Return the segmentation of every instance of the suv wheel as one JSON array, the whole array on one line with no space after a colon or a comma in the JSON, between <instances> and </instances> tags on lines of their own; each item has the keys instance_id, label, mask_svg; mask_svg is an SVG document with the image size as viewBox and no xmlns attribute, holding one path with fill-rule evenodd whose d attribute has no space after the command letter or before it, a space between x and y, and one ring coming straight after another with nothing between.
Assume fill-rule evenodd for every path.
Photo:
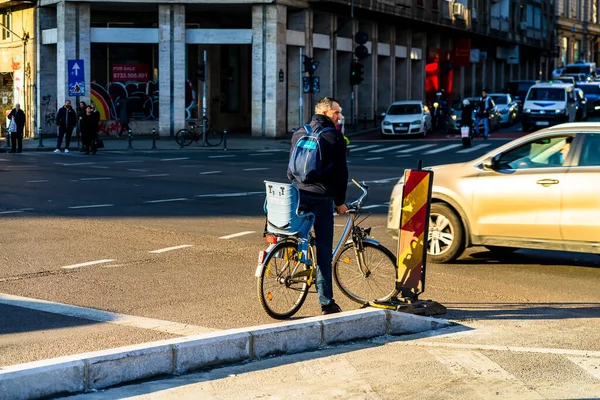
<instances>
[{"instance_id":1,"label":"suv wheel","mask_svg":"<svg viewBox=\"0 0 600 400\"><path fill-rule=\"evenodd\" d=\"M435 263L443 263L455 260L464 250L464 229L461 220L452 209L445 204L441 203L432 203L430 211L429 232L427 244L428 261Z\"/></svg>"}]
</instances>

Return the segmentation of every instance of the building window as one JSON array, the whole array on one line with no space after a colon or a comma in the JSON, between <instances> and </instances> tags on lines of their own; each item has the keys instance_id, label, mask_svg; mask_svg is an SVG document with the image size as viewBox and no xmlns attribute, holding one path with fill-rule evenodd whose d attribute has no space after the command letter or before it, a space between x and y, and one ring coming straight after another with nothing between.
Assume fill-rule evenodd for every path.
<instances>
[{"instance_id":1,"label":"building window","mask_svg":"<svg viewBox=\"0 0 600 400\"><path fill-rule=\"evenodd\" d=\"M431 7L433 11L439 11L439 4L438 0L431 0Z\"/></svg>"},{"instance_id":2,"label":"building window","mask_svg":"<svg viewBox=\"0 0 600 400\"><path fill-rule=\"evenodd\" d=\"M416 6L423 7L424 7L424 0L417 0L416 4L418 5Z\"/></svg>"},{"instance_id":3,"label":"building window","mask_svg":"<svg viewBox=\"0 0 600 400\"><path fill-rule=\"evenodd\" d=\"M5 13L1 14L1 21L3 26L2 29L2 38L3 40L10 39L11 37L11 32L8 30L12 30L12 15L9 11Z\"/></svg>"}]
</instances>

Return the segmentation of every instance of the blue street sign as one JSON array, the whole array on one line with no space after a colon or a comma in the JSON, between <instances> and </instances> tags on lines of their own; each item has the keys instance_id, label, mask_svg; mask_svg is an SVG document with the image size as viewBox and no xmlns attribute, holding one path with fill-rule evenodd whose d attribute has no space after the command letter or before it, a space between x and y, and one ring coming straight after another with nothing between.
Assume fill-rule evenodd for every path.
<instances>
[{"instance_id":1,"label":"blue street sign","mask_svg":"<svg viewBox=\"0 0 600 400\"><path fill-rule=\"evenodd\" d=\"M84 64L83 60L68 60L68 84L69 96L85 96L85 83L84 68Z\"/></svg>"}]
</instances>

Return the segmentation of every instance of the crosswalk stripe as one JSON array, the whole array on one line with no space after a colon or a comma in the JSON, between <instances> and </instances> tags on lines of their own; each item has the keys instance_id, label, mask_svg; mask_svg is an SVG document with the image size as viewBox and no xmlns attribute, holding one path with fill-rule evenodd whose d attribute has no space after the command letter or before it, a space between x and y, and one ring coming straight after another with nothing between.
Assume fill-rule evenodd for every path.
<instances>
[{"instance_id":1,"label":"crosswalk stripe","mask_svg":"<svg viewBox=\"0 0 600 400\"><path fill-rule=\"evenodd\" d=\"M407 144L400 144L402 145L398 145L390 147L385 147L381 149L371 150L368 152L373 153L379 153L389 151L396 149L405 147L410 146Z\"/></svg>"},{"instance_id":2,"label":"crosswalk stripe","mask_svg":"<svg viewBox=\"0 0 600 400\"><path fill-rule=\"evenodd\" d=\"M412 148L401 150L396 153L407 153L425 149L436 146L435 144L425 144L427 145L423 145Z\"/></svg>"},{"instance_id":3,"label":"crosswalk stripe","mask_svg":"<svg viewBox=\"0 0 600 400\"><path fill-rule=\"evenodd\" d=\"M352 150L353 154L354 152L366 150L379 147L382 146L378 144L376 145L371 145L354 149Z\"/></svg>"},{"instance_id":4,"label":"crosswalk stripe","mask_svg":"<svg viewBox=\"0 0 600 400\"><path fill-rule=\"evenodd\" d=\"M473 147L457 151L457 153L468 153L476 151L484 148L490 146L490 144L480 144Z\"/></svg>"},{"instance_id":5,"label":"crosswalk stripe","mask_svg":"<svg viewBox=\"0 0 600 400\"><path fill-rule=\"evenodd\" d=\"M600 379L600 358L578 357L565 357L587 372L593 376L597 379Z\"/></svg>"},{"instance_id":6,"label":"crosswalk stripe","mask_svg":"<svg viewBox=\"0 0 600 400\"><path fill-rule=\"evenodd\" d=\"M454 351L437 349L427 350L432 355L450 371L455 375L462 379L464 383L471 387L482 398L529 399L541 399L545 398L533 390L528 388L524 383L480 352L468 351Z\"/></svg>"},{"instance_id":7,"label":"crosswalk stripe","mask_svg":"<svg viewBox=\"0 0 600 400\"><path fill-rule=\"evenodd\" d=\"M434 154L442 152L448 150L458 147L462 146L462 144L454 144L450 145L428 151L423 154Z\"/></svg>"}]
</instances>

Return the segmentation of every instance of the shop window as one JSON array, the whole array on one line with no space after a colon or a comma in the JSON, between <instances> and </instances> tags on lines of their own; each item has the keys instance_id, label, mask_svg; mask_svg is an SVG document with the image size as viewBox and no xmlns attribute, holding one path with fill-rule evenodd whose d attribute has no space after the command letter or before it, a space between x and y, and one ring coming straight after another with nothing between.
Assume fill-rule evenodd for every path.
<instances>
[{"instance_id":1,"label":"shop window","mask_svg":"<svg viewBox=\"0 0 600 400\"><path fill-rule=\"evenodd\" d=\"M233 45L221 46L221 62L220 69L221 73L220 80L220 113L235 113L240 112L240 84L241 50L240 46Z\"/></svg>"},{"instance_id":2,"label":"shop window","mask_svg":"<svg viewBox=\"0 0 600 400\"><path fill-rule=\"evenodd\" d=\"M4 40L9 39L11 38L11 34L10 30L12 30L12 13L8 12L1 14L1 21L3 26L2 29L2 39Z\"/></svg>"}]
</instances>

